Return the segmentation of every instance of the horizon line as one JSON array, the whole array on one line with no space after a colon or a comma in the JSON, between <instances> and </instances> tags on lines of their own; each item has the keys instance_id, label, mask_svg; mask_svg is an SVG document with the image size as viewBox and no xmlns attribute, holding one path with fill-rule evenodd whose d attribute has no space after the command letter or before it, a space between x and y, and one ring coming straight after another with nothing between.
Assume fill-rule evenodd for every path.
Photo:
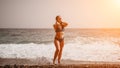
<instances>
[{"instance_id":1,"label":"horizon line","mask_svg":"<svg viewBox=\"0 0 120 68\"><path fill-rule=\"evenodd\" d=\"M120 29L120 28L65 28L68 29ZM54 29L52 28L0 28L1 29Z\"/></svg>"}]
</instances>

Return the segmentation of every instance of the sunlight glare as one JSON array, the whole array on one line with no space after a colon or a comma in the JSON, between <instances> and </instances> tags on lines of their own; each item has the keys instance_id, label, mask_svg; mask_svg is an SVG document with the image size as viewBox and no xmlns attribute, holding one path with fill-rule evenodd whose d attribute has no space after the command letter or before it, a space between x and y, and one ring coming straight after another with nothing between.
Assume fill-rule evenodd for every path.
<instances>
[{"instance_id":1,"label":"sunlight glare","mask_svg":"<svg viewBox=\"0 0 120 68\"><path fill-rule=\"evenodd\" d=\"M120 0L115 0L115 3L117 7L120 7Z\"/></svg>"}]
</instances>

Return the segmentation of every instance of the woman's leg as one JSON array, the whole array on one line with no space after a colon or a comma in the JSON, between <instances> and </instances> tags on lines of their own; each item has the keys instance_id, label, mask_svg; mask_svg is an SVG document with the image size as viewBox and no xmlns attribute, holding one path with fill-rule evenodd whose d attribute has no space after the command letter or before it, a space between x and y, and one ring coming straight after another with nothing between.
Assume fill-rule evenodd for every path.
<instances>
[{"instance_id":1,"label":"woman's leg","mask_svg":"<svg viewBox=\"0 0 120 68\"><path fill-rule=\"evenodd\" d=\"M58 42L55 38L54 43L54 44L56 48L56 50L54 54L53 64L55 64L55 61L58 55L59 51L58 44Z\"/></svg>"},{"instance_id":2,"label":"woman's leg","mask_svg":"<svg viewBox=\"0 0 120 68\"><path fill-rule=\"evenodd\" d=\"M60 51L58 55L58 63L60 63L61 57L62 55L62 51L64 46L64 41L63 39L60 43Z\"/></svg>"}]
</instances>

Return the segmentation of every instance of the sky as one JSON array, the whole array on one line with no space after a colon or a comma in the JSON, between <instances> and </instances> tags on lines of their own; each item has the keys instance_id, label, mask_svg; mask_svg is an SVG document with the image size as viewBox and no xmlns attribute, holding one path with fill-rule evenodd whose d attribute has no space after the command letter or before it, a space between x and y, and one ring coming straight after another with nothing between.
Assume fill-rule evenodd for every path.
<instances>
[{"instance_id":1,"label":"sky","mask_svg":"<svg viewBox=\"0 0 120 68\"><path fill-rule=\"evenodd\" d=\"M59 15L61 16L63 21L69 23L68 28L120 28L120 0L0 0L0 28L53 28L53 24L55 23L55 18L58 14Z\"/></svg>"}]
</instances>

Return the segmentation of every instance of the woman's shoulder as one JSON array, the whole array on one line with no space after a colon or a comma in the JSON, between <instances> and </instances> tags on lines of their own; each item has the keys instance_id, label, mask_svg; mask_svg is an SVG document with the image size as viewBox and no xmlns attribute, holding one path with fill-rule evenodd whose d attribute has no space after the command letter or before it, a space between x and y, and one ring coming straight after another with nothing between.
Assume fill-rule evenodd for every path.
<instances>
[{"instance_id":1,"label":"woman's shoulder","mask_svg":"<svg viewBox=\"0 0 120 68\"><path fill-rule=\"evenodd\" d=\"M60 24L56 23L57 24L53 24L53 26L60 26Z\"/></svg>"},{"instance_id":2,"label":"woman's shoulder","mask_svg":"<svg viewBox=\"0 0 120 68\"><path fill-rule=\"evenodd\" d=\"M58 25L57 24L53 24L54 27Z\"/></svg>"},{"instance_id":3,"label":"woman's shoulder","mask_svg":"<svg viewBox=\"0 0 120 68\"><path fill-rule=\"evenodd\" d=\"M58 27L58 24L53 24L53 27L56 27L54 28Z\"/></svg>"}]
</instances>

